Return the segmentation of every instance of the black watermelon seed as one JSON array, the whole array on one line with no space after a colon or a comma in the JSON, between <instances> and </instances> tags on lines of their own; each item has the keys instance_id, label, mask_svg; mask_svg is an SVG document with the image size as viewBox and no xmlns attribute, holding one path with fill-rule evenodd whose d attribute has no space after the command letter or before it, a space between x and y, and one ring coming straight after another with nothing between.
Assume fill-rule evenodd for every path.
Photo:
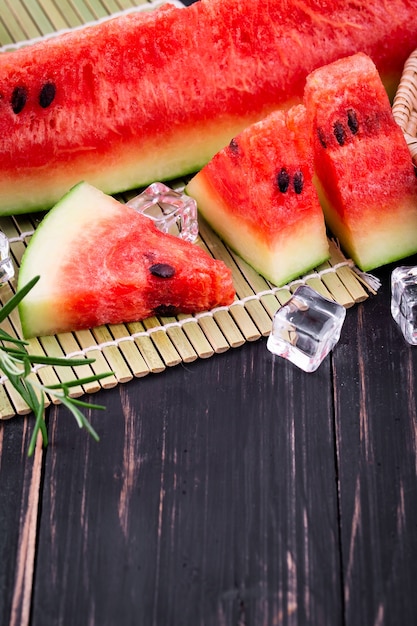
<instances>
[{"instance_id":1,"label":"black watermelon seed","mask_svg":"<svg viewBox=\"0 0 417 626\"><path fill-rule=\"evenodd\" d=\"M149 269L152 275L161 278L170 278L174 276L175 272L175 268L168 264L162 263L157 263L150 266Z\"/></svg>"},{"instance_id":2,"label":"black watermelon seed","mask_svg":"<svg viewBox=\"0 0 417 626\"><path fill-rule=\"evenodd\" d=\"M28 95L26 87L18 86L13 91L11 99L11 103L12 109L15 114L19 114L23 109L26 103Z\"/></svg>"},{"instance_id":3,"label":"black watermelon seed","mask_svg":"<svg viewBox=\"0 0 417 626\"><path fill-rule=\"evenodd\" d=\"M293 183L296 194L301 194L303 189L304 182L304 178L302 173L301 171L297 171L294 175Z\"/></svg>"},{"instance_id":4,"label":"black watermelon seed","mask_svg":"<svg viewBox=\"0 0 417 626\"><path fill-rule=\"evenodd\" d=\"M337 141L340 146L343 146L346 140L346 135L345 130L342 123L338 121L334 123L334 129L333 131Z\"/></svg>"},{"instance_id":5,"label":"black watermelon seed","mask_svg":"<svg viewBox=\"0 0 417 626\"><path fill-rule=\"evenodd\" d=\"M354 135L358 132L359 128L359 124L356 113L353 109L349 109L347 112L348 121L348 125L351 131Z\"/></svg>"},{"instance_id":6,"label":"black watermelon seed","mask_svg":"<svg viewBox=\"0 0 417 626\"><path fill-rule=\"evenodd\" d=\"M164 316L168 317L175 316L178 312L178 308L172 305L163 305L163 304L154 308L153 313L157 316Z\"/></svg>"},{"instance_id":7,"label":"black watermelon seed","mask_svg":"<svg viewBox=\"0 0 417 626\"><path fill-rule=\"evenodd\" d=\"M286 169L282 167L277 176L277 184L280 191L280 192L284 193L288 190L290 179L289 175Z\"/></svg>"},{"instance_id":8,"label":"black watermelon seed","mask_svg":"<svg viewBox=\"0 0 417 626\"><path fill-rule=\"evenodd\" d=\"M234 138L233 137L229 144L229 148L230 150L233 154L237 154L239 151L239 145L236 139Z\"/></svg>"},{"instance_id":9,"label":"black watermelon seed","mask_svg":"<svg viewBox=\"0 0 417 626\"><path fill-rule=\"evenodd\" d=\"M50 106L54 99L56 94L56 87L54 83L48 82L43 85L39 95L39 103L42 108L46 108Z\"/></svg>"},{"instance_id":10,"label":"black watermelon seed","mask_svg":"<svg viewBox=\"0 0 417 626\"><path fill-rule=\"evenodd\" d=\"M322 128L320 127L317 128L317 133L319 141L323 148L327 148L327 145L324 132Z\"/></svg>"}]
</instances>

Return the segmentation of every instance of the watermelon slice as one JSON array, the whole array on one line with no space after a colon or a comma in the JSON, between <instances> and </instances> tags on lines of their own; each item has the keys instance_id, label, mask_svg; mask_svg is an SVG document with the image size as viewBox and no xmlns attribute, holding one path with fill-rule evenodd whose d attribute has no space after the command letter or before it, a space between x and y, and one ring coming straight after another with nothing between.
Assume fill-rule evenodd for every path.
<instances>
[{"instance_id":1,"label":"watermelon slice","mask_svg":"<svg viewBox=\"0 0 417 626\"><path fill-rule=\"evenodd\" d=\"M202 0L186 8L162 7L152 12L133 12L16 50L0 54L0 213L10 214L48 208L54 204L75 184L84 179L109 194L196 172L239 131L277 108L284 108L302 100L305 78L312 69L362 49L372 57L389 85L398 83L405 60L416 46L417 30L414 0L390 0L389 4L378 0L351 3L344 0L286 0L250 0Z\"/></svg>"},{"instance_id":2,"label":"watermelon slice","mask_svg":"<svg viewBox=\"0 0 417 626\"><path fill-rule=\"evenodd\" d=\"M330 64L313 72L306 80L305 101L312 129L318 189L328 225L344 249L361 269L369 270L410 255L417 252L417 181L409 150L402 132L394 119L388 98L375 65L367 55L359 53Z\"/></svg>"},{"instance_id":3,"label":"watermelon slice","mask_svg":"<svg viewBox=\"0 0 417 626\"><path fill-rule=\"evenodd\" d=\"M323 215L312 179L313 173L313 157L305 108L301 105L296 105L286 112L276 111L263 120L247 128L234 138L227 147L220 151L187 185L186 192L197 201L198 208L215 231L243 258L260 273L276 285L280 286L325 261L330 256Z\"/></svg>"},{"instance_id":4,"label":"watermelon slice","mask_svg":"<svg viewBox=\"0 0 417 626\"><path fill-rule=\"evenodd\" d=\"M59 203L47 214L35 232L22 258L18 281L19 288L39 274L40 280L20 304L19 311L24 338L47 335L105 324L134 321L155 315L173 315L178 312L191 313L231 303L235 295L230 271L223 262L214 259L198 246L159 231L151 220L86 183L80 183L63 197Z\"/></svg>"}]
</instances>

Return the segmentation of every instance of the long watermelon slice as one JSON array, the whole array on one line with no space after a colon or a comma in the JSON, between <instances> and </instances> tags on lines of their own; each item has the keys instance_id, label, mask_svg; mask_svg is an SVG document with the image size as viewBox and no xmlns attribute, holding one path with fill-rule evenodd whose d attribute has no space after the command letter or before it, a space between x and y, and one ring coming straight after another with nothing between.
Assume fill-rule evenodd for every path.
<instances>
[{"instance_id":1,"label":"long watermelon slice","mask_svg":"<svg viewBox=\"0 0 417 626\"><path fill-rule=\"evenodd\" d=\"M311 70L360 49L372 57L388 86L398 82L405 60L416 46L417 26L415 0L351 2L344 0L250 0L202 0L187 8L163 7L151 13L131 13L0 55L0 215L50 208L75 184L84 179L109 194L197 171L238 132L278 107L283 108L301 100L306 76Z\"/></svg>"},{"instance_id":2,"label":"long watermelon slice","mask_svg":"<svg viewBox=\"0 0 417 626\"><path fill-rule=\"evenodd\" d=\"M19 310L24 337L47 335L105 324L135 321L154 315L171 316L178 312L191 313L231 304L235 294L230 271L223 262L214 259L198 246L159 231L151 220L86 183L80 183L66 194L46 216L36 230L22 258L18 282L20 288L38 274L41 278L21 303Z\"/></svg>"},{"instance_id":3,"label":"long watermelon slice","mask_svg":"<svg viewBox=\"0 0 417 626\"><path fill-rule=\"evenodd\" d=\"M328 225L344 249L361 269L369 270L408 256L417 252L417 178L403 133L394 119L388 98L374 63L368 56L358 53L314 71L306 80L305 102L311 123L315 156L315 167L319 192Z\"/></svg>"},{"instance_id":4,"label":"long watermelon slice","mask_svg":"<svg viewBox=\"0 0 417 626\"><path fill-rule=\"evenodd\" d=\"M330 256L323 214L313 182L313 155L305 107L297 104L286 112L276 111L263 120L247 128L234 138L227 147L217 153L209 163L188 183L185 191L197 201L198 208L213 228L241 257L272 282L279 286L317 266Z\"/></svg>"}]
</instances>

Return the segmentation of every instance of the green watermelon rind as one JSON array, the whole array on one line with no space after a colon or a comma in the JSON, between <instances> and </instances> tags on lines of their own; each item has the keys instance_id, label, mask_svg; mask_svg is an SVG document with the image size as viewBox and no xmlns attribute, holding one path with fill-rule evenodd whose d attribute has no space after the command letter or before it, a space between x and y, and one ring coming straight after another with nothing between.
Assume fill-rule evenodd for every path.
<instances>
[{"instance_id":1,"label":"green watermelon rind","mask_svg":"<svg viewBox=\"0 0 417 626\"><path fill-rule=\"evenodd\" d=\"M134 148L135 155L130 156L129 145L122 146L119 157L110 154L112 162L119 160L117 166L107 165L104 159L100 162L100 167L90 161L84 166L74 163L70 169L65 164L57 165L51 164L46 171L29 175L26 180L22 173L19 185L5 186L4 193L0 181L0 214L5 216L24 214L30 212L47 211L58 203L74 187L79 183L81 171L84 180L107 194L112 195L144 187L156 181L170 181L177 178L186 177L200 170L220 148L228 142L237 130L251 122L252 118L242 120L233 120L224 125L223 131L219 131L219 125L212 129L205 123L200 129L197 125L189 132L182 150L180 137L175 137L171 143L167 137L164 143L164 155L162 159L156 145L152 143L147 149L143 143L143 151L140 155ZM186 151L194 132L196 136L194 151ZM28 187L37 190L29 195L27 191ZM80 160L85 157L81 153Z\"/></svg>"},{"instance_id":2,"label":"green watermelon rind","mask_svg":"<svg viewBox=\"0 0 417 626\"><path fill-rule=\"evenodd\" d=\"M28 337L32 335L34 310L37 294L42 291L42 287L46 279L51 279L54 263L53 253L50 248L57 245L56 233L61 229L67 233L77 219L71 210L67 220L63 219L62 211L67 204L71 205L72 199L85 184L83 180L75 185L55 204L54 210L47 212L32 236L29 244L22 257L18 275L18 290L25 285L36 275L40 275L40 279L35 286L19 304L18 308L23 336ZM88 214L85 214L86 229L94 227L94 219L88 219ZM47 316L49 312L40 313ZM54 237L49 236L53 231Z\"/></svg>"},{"instance_id":3,"label":"green watermelon rind","mask_svg":"<svg viewBox=\"0 0 417 626\"><path fill-rule=\"evenodd\" d=\"M368 215L364 217L362 229L353 234L348 224L341 221L338 211L331 203L320 181L316 178L316 185L326 221L331 232L338 241L344 252L355 264L361 271L368 272L411 256L417 253L417 196L407 196L394 204L392 214L381 219L378 206L368 205Z\"/></svg>"}]
</instances>

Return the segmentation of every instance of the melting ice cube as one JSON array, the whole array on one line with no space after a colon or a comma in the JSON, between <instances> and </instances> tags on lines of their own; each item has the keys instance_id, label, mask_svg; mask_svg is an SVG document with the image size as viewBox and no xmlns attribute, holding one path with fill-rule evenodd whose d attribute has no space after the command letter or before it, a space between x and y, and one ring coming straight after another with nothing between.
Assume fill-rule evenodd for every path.
<instances>
[{"instance_id":1,"label":"melting ice cube","mask_svg":"<svg viewBox=\"0 0 417 626\"><path fill-rule=\"evenodd\" d=\"M165 233L169 233L191 242L195 242L198 235L198 229L197 206L195 200L187 195L174 190L159 182L155 182L149 186L140 194L128 201L127 205L133 208L153 220L158 229Z\"/></svg>"},{"instance_id":2,"label":"melting ice cube","mask_svg":"<svg viewBox=\"0 0 417 626\"><path fill-rule=\"evenodd\" d=\"M4 233L0 231L0 285L4 284L13 278L15 273L12 261L10 257L10 252L9 243L8 239Z\"/></svg>"},{"instance_id":3,"label":"melting ice cube","mask_svg":"<svg viewBox=\"0 0 417 626\"><path fill-rule=\"evenodd\" d=\"M312 372L316 370L327 355L338 342L346 313L345 307L324 297L307 285L299 286L290 299L283 306L279 308L274 317L272 331L267 342L267 347L272 353L287 359L306 372Z\"/></svg>"},{"instance_id":4,"label":"melting ice cube","mask_svg":"<svg viewBox=\"0 0 417 626\"><path fill-rule=\"evenodd\" d=\"M394 319L399 326L407 342L413 345L417 345L417 267L411 266L400 266L393 270L391 277L391 312Z\"/></svg>"}]
</instances>

